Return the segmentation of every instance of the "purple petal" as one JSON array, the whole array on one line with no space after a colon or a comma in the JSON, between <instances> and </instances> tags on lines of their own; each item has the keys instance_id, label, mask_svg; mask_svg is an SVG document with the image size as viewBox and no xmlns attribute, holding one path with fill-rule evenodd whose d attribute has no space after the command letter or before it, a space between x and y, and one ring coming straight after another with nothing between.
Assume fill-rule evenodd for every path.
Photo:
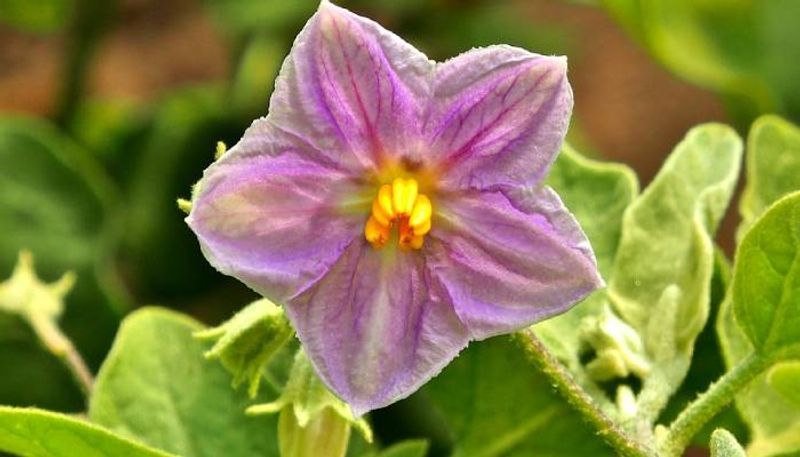
<instances>
[{"instance_id":1,"label":"purple petal","mask_svg":"<svg viewBox=\"0 0 800 457\"><path fill-rule=\"evenodd\" d=\"M280 301L299 292L320 278L330 267L353 239L360 238L365 216L345 212L343 208L347 196L354 194L354 184L347 174L313 160L315 154L297 145L292 138L271 127L267 121L261 120L254 123L238 144L208 168L198 186L187 222L198 237L203 251L210 263L221 272L236 277L261 294Z\"/></svg>"},{"instance_id":2,"label":"purple petal","mask_svg":"<svg viewBox=\"0 0 800 457\"><path fill-rule=\"evenodd\" d=\"M270 118L282 128L304 139L321 151L326 151L332 160L354 170L374 169L385 154L414 155L419 154L420 125L421 114L430 96L430 88L434 64L412 46L374 22L324 1L318 11L309 21L296 39L291 52L283 64L270 105Z\"/></svg>"},{"instance_id":3,"label":"purple petal","mask_svg":"<svg viewBox=\"0 0 800 457\"><path fill-rule=\"evenodd\" d=\"M349 403L357 415L384 406L409 395L435 375L465 347L468 341L467 331L457 317L449 300L440 287L427 274L422 256L412 252L375 250L362 240L354 241L329 273L316 285L288 303L285 309L318 373L332 390Z\"/></svg>"},{"instance_id":4,"label":"purple petal","mask_svg":"<svg viewBox=\"0 0 800 457\"><path fill-rule=\"evenodd\" d=\"M470 51L445 62L437 67L434 85L434 101L426 126L426 133L432 146L431 153L441 161L444 172L442 186L452 188L475 188L484 189L499 185L515 186L536 184L543 177L559 150L568 126L573 103L571 89L566 77L566 59L562 57L546 57L508 46L493 46Z\"/></svg>"},{"instance_id":5,"label":"purple petal","mask_svg":"<svg viewBox=\"0 0 800 457\"><path fill-rule=\"evenodd\" d=\"M452 299L458 316L467 326L474 340L515 331L565 311L603 284L597 272L595 260L588 241L575 220L552 190L544 188L509 191L471 191L440 201L439 216L429 236L428 264L432 275L440 280Z\"/></svg>"}]
</instances>

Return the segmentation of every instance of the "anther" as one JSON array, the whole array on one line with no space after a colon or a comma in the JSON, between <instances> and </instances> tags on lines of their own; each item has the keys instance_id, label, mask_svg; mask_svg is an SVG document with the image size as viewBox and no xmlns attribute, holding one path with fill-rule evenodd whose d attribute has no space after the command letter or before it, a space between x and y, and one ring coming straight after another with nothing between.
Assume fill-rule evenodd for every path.
<instances>
[{"instance_id":1,"label":"anther","mask_svg":"<svg viewBox=\"0 0 800 457\"><path fill-rule=\"evenodd\" d=\"M387 243L391 235L391 229L396 226L398 230L398 245L404 249L420 249L424 242L424 235L431 230L432 203L426 195L420 194L417 181L412 178L397 178L390 184L386 184L381 186L371 208L371 214L364 228L365 238L376 248L380 248Z\"/></svg>"}]
</instances>

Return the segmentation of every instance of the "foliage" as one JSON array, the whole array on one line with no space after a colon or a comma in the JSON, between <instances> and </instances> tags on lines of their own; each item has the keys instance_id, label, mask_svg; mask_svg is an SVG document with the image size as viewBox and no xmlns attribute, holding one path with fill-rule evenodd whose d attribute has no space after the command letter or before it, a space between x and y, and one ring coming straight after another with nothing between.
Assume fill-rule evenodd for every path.
<instances>
[{"instance_id":1,"label":"foliage","mask_svg":"<svg viewBox=\"0 0 800 457\"><path fill-rule=\"evenodd\" d=\"M64 65L81 81L58 96L77 103L52 120L3 115L0 122L0 405L0 451L26 456L310 455L365 457L583 455L678 456L690 443L708 446L713 457L800 455L800 129L790 121L800 119L800 42L793 34L800 3L790 0L607 0L599 1L651 55L677 75L722 94L732 120L741 128L764 112L780 112L755 119L744 148L735 130L720 124L705 124L690 130L642 192L635 173L625 165L587 158L565 144L547 179L587 233L608 288L597 291L570 311L515 335L475 342L410 400L359 419L325 387L302 352L278 306L223 278L207 265L175 206L213 158L216 141L234 144L253 117L263 115L276 73L295 33L315 7L315 1L204 0L203 11L224 34L231 56L224 81L175 89L147 102L91 98L80 89L94 49L110 26L108 14L92 13L89 3L62 0L0 1L0 21L19 31L74 39L76 48ZM548 53L565 51L571 44L559 29L533 29L509 2L372 2L354 0L341 3L387 22L438 59L472 47L502 41ZM735 254L730 261L715 243L715 235L736 188L743 149L745 176ZM134 306L154 302L173 309L147 307L133 311ZM87 19L97 34L79 34ZM209 329L190 315L208 322L225 322Z\"/></svg>"}]
</instances>

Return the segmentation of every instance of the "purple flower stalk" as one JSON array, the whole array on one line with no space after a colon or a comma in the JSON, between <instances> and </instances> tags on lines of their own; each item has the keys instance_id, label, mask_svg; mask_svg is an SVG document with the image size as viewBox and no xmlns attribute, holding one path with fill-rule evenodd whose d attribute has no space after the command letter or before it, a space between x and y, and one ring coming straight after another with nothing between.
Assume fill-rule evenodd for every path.
<instances>
[{"instance_id":1,"label":"purple flower stalk","mask_svg":"<svg viewBox=\"0 0 800 457\"><path fill-rule=\"evenodd\" d=\"M193 208L187 219L210 263L221 272L236 277L257 292L282 304L313 364L323 381L359 415L410 395L447 365L471 341L512 332L565 311L602 284L590 245L576 221L552 190L540 184L562 143L572 110L572 92L566 77L566 58L541 56L507 45L475 49L438 64L378 24L324 1L297 38L279 73L267 117L256 120L236 145L206 170L195 192Z\"/></svg>"}]
</instances>

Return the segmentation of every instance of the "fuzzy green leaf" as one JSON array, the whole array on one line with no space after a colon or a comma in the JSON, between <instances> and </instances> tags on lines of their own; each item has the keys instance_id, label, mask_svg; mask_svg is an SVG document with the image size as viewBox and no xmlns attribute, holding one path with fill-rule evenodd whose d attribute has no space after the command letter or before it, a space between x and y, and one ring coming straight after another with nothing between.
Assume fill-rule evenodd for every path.
<instances>
[{"instance_id":1,"label":"fuzzy green leaf","mask_svg":"<svg viewBox=\"0 0 800 457\"><path fill-rule=\"evenodd\" d=\"M622 238L607 294L616 310L642 337L647 356L653 365L653 371L645 377L642 390L637 398L639 417L647 422L655 421L668 399L682 382L689 368L695 340L704 326L709 313L710 285L714 267L713 235L732 195L738 175L742 146L741 141L733 130L723 125L707 124L691 130L670 156L655 179L627 210L624 217Z\"/></svg>"},{"instance_id":2,"label":"fuzzy green leaf","mask_svg":"<svg viewBox=\"0 0 800 457\"><path fill-rule=\"evenodd\" d=\"M216 362L204 360L203 344L192 337L192 333L201 329L201 325L185 316L161 309L150 308L137 311L125 319L107 360L100 371L90 403L89 416L95 422L123 435L134 437L146 443L186 457L232 455L278 456L275 417L247 417L244 412L248 404L247 395L230 388L230 375Z\"/></svg>"},{"instance_id":3,"label":"fuzzy green leaf","mask_svg":"<svg viewBox=\"0 0 800 457\"><path fill-rule=\"evenodd\" d=\"M693 341L706 322L714 257L712 237L731 197L737 179L742 147L740 139L732 129L722 125L708 124L691 130L670 156L652 183L628 209L624 217L623 234L608 292L614 306L626 320L642 333L648 346L654 349L660 344L661 335L673 335L669 346L682 353L691 353ZM676 302L672 327L646 331L659 316L659 310L654 308L660 302Z\"/></svg>"},{"instance_id":4,"label":"fuzzy green leaf","mask_svg":"<svg viewBox=\"0 0 800 457\"><path fill-rule=\"evenodd\" d=\"M71 457L75 456L88 457L169 457L167 453L153 449L114 434L107 430L82 420L61 414L32 408L18 408L0 407L0 450L24 457Z\"/></svg>"}]
</instances>

